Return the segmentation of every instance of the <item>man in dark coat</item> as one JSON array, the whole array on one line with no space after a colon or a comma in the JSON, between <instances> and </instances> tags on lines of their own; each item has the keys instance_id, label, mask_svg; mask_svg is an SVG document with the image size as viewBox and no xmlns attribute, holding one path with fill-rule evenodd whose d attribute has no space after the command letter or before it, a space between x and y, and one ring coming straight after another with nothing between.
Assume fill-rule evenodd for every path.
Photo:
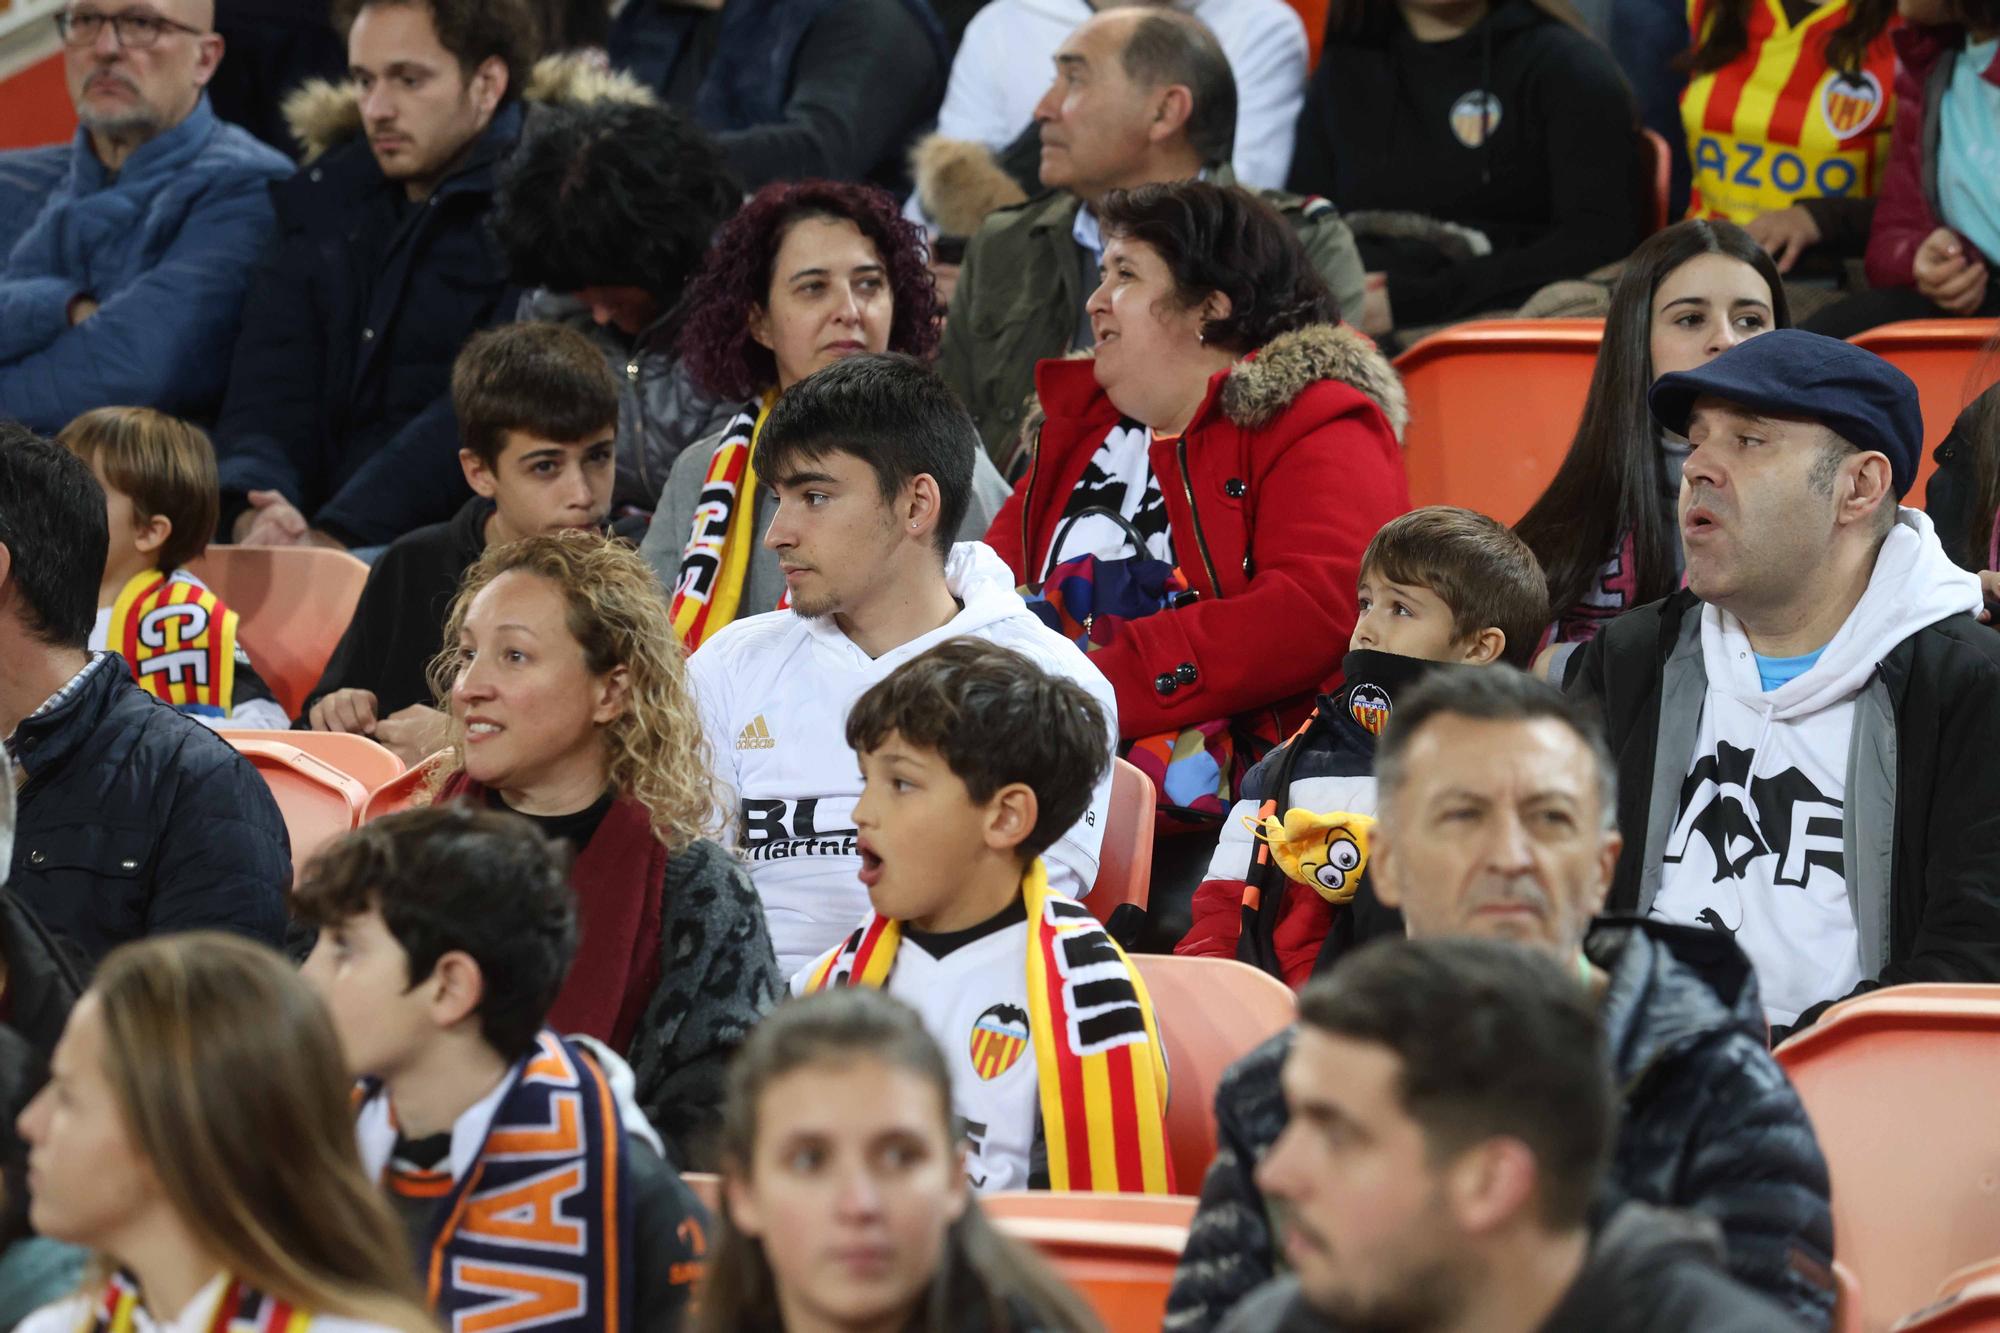
<instances>
[{"instance_id":1,"label":"man in dark coat","mask_svg":"<svg viewBox=\"0 0 2000 1333\"><path fill-rule=\"evenodd\" d=\"M1616 1098L1595 1004L1564 959L1498 936L1381 940L1362 949L1301 993L1299 1035L1281 1073L1291 1119L1257 1170L1257 1181L1280 1209L1292 1272L1257 1289L1225 1320L1223 1333L1337 1333L1350 1329L1433 1333L1474 1327L1538 1333L1774 1333L1801 1328L1764 1295L1733 1282L1717 1264L1711 1224L1628 1201L1606 1216L1592 1216L1612 1137ZM1501 838L1524 846L1520 828Z\"/></svg>"},{"instance_id":2,"label":"man in dark coat","mask_svg":"<svg viewBox=\"0 0 2000 1333\"><path fill-rule=\"evenodd\" d=\"M1807 1328L1826 1330L1833 1314L1828 1172L1802 1105L1765 1046L1761 1005L1750 965L1728 938L1705 930L1607 918L1591 921L1607 890L1621 841L1607 819L1616 806L1603 739L1553 690L1506 668L1434 678L1400 701L1376 760L1382 818L1371 843L1370 872L1386 904L1401 907L1412 936L1494 935L1538 944L1589 979L1621 1101L1620 1124L1596 1211L1600 1218L1626 1200L1687 1210L1718 1224L1732 1275L1783 1303ZM1295 1038L1289 1031L1264 1044L1230 1070L1217 1094L1218 1148L1172 1294L1166 1328L1174 1333L1212 1328L1233 1303L1276 1270L1276 1246L1253 1172L1288 1120L1277 1077ZM1469 819L1477 835L1449 831Z\"/></svg>"},{"instance_id":3,"label":"man in dark coat","mask_svg":"<svg viewBox=\"0 0 2000 1333\"><path fill-rule=\"evenodd\" d=\"M466 497L448 391L450 365L468 335L512 311L504 262L485 226L500 163L521 134L522 86L535 50L534 20L524 0L434 0L430 3L349 2L342 7L352 81L338 89L312 83L288 106L295 132L308 151L304 168L272 189L280 231L252 279L227 397L216 432L225 537L249 544L379 547L420 526L448 519Z\"/></svg>"},{"instance_id":4,"label":"man in dark coat","mask_svg":"<svg viewBox=\"0 0 2000 1333\"><path fill-rule=\"evenodd\" d=\"M174 930L222 927L277 945L282 941L291 868L286 826L267 787L249 764L214 732L138 688L120 656L86 651L108 544L104 493L82 460L16 426L0 423L0 725L19 802L8 883L32 911L91 964L125 941Z\"/></svg>"}]
</instances>

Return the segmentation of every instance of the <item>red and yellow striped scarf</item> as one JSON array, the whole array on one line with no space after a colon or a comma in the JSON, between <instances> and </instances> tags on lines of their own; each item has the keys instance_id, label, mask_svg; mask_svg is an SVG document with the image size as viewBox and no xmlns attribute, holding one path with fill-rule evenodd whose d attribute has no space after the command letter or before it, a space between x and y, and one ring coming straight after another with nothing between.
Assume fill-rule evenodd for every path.
<instances>
[{"instance_id":1,"label":"red and yellow striped scarf","mask_svg":"<svg viewBox=\"0 0 2000 1333\"><path fill-rule=\"evenodd\" d=\"M106 648L123 656L141 689L185 712L226 717L233 697L238 617L204 586L181 579L172 579L154 568L130 578L113 604L106 635Z\"/></svg>"},{"instance_id":2,"label":"red and yellow striped scarf","mask_svg":"<svg viewBox=\"0 0 2000 1333\"><path fill-rule=\"evenodd\" d=\"M210 1333L306 1333L312 1323L311 1316L274 1298L258 1293L239 1280L232 1280L225 1285L206 1325ZM132 1333L141 1296L137 1283L125 1272L113 1273L77 1333Z\"/></svg>"},{"instance_id":3,"label":"red and yellow striped scarf","mask_svg":"<svg viewBox=\"0 0 2000 1333\"><path fill-rule=\"evenodd\" d=\"M1038 858L1024 876L1022 890L1030 929L1026 963L1031 1028L1051 1190L1172 1193L1175 1188L1164 1136L1168 1078L1152 1005L1137 969L1084 906L1048 889L1044 865ZM845 985L886 986L901 939L901 924L878 914L852 934L814 970L807 991Z\"/></svg>"},{"instance_id":4,"label":"red and yellow striped scarf","mask_svg":"<svg viewBox=\"0 0 2000 1333\"><path fill-rule=\"evenodd\" d=\"M754 522L757 475L753 466L755 443L777 395L773 389L756 404L748 405L728 422L709 464L670 602L670 619L689 654L736 617L752 551L758 540Z\"/></svg>"}]
</instances>

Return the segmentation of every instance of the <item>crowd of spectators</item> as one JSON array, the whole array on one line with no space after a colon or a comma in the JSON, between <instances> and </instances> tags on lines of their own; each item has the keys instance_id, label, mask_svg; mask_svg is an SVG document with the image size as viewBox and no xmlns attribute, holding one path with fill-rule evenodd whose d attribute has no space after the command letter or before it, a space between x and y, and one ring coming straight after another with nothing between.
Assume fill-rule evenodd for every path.
<instances>
[{"instance_id":1,"label":"crowd of spectators","mask_svg":"<svg viewBox=\"0 0 2000 1333\"><path fill-rule=\"evenodd\" d=\"M983 1214L980 1196L1032 1189L1198 1195L1164 1325L1170 1330L1832 1330L1839 1247L1821 1138L1773 1050L1847 999L1898 984L2000 983L2000 387L1928 424L1909 376L1846 338L1892 320L2000 314L2000 3L1984 0L1288 0L66 0L53 19L77 128L70 143L0 153L0 1112L0 1325L36 1333L258 1330L1090 1330L1086 1304ZM1523 515L1413 503L1398 352L1448 324L1551 313L1601 315L1603 338L1575 433ZM1298 992L1297 1019L1222 1076L1206 1176L1176 1178L1171 1025L1139 959L1166 952L1249 963ZM308 849L244 748L244 734L366 737L409 770L409 805ZM343 561L362 589L311 684L284 691L209 548L296 571ZM1130 848L1131 789L1152 794L1149 893L1099 918L1089 896ZM1487 403L1494 451L1516 447L1505 399Z\"/></svg>"}]
</instances>

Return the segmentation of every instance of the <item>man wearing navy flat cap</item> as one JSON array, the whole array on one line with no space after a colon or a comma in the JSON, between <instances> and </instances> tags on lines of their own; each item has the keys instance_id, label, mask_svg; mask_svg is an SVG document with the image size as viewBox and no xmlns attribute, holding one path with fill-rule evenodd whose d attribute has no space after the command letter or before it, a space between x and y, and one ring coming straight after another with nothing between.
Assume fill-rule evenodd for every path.
<instances>
[{"instance_id":1,"label":"man wearing navy flat cap","mask_svg":"<svg viewBox=\"0 0 2000 1333\"><path fill-rule=\"evenodd\" d=\"M1978 622L1980 584L1948 559L1923 512L1899 505L1915 476L1924 436L1915 385L1886 361L1849 343L1784 329L1741 344L1698 369L1661 376L1648 399L1657 421L1691 441L1678 503L1688 582L1683 592L1620 617L1567 664L1566 687L1601 701L1620 771L1620 824L1626 840L1608 906L1729 933L1754 962L1774 1037L1814 1021L1830 1002L1877 986L1916 981L2000 982L2000 634Z\"/></svg>"}]
</instances>

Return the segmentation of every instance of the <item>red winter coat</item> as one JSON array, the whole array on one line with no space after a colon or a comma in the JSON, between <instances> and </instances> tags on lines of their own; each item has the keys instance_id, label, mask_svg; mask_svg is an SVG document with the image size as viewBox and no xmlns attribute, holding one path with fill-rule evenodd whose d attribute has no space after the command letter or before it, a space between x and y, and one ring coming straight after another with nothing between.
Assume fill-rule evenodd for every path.
<instances>
[{"instance_id":1,"label":"red winter coat","mask_svg":"<svg viewBox=\"0 0 2000 1333\"><path fill-rule=\"evenodd\" d=\"M1915 287L1914 258L1924 239L1942 223L1937 211L1937 169L1940 137L1939 110L1955 58L1965 42L1961 28L1904 26L1891 33L1898 57L1895 123L1890 156L1880 187L1866 251L1866 275L1871 287ZM1989 82L2000 86L2000 55L1981 75ZM1962 235L1958 237L1970 256L1989 260Z\"/></svg>"},{"instance_id":2,"label":"red winter coat","mask_svg":"<svg viewBox=\"0 0 2000 1333\"><path fill-rule=\"evenodd\" d=\"M1115 688L1122 736L1136 738L1271 707L1285 730L1304 717L1316 692L1337 673L1356 619L1356 586L1361 553L1380 526L1410 508L1398 437L1407 412L1400 380L1371 342L1348 326L1315 325L1280 336L1230 370L1218 373L1180 440L1153 443L1150 458L1168 508L1174 551L1198 599L1127 624L1116 641L1091 657ZM1029 470L996 516L986 538L1024 585L1038 580L1070 493L1121 414L1097 384L1090 360L1043 360L1035 372L1042 422Z\"/></svg>"}]
</instances>

